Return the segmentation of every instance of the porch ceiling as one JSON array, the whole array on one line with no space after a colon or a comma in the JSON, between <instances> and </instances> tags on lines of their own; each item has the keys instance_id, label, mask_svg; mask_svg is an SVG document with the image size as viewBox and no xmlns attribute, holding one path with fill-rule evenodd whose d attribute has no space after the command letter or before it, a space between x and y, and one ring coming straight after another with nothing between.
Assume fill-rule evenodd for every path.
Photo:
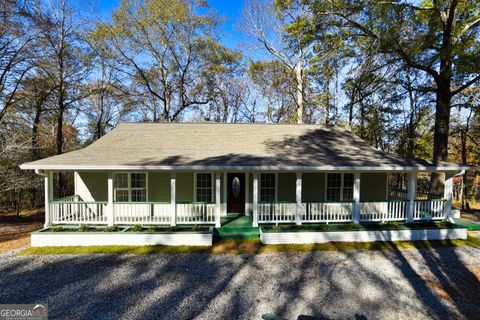
<instances>
[{"instance_id":1,"label":"porch ceiling","mask_svg":"<svg viewBox=\"0 0 480 320\"><path fill-rule=\"evenodd\" d=\"M368 170L383 171L398 170L455 171L473 168L469 166L446 163L433 163L425 160L404 158L375 149L349 131L336 128L327 128L317 125L226 124L144 123L124 123L102 138L84 149L23 164L21 169L60 170L292 170L315 171L344 170Z\"/></svg>"}]
</instances>

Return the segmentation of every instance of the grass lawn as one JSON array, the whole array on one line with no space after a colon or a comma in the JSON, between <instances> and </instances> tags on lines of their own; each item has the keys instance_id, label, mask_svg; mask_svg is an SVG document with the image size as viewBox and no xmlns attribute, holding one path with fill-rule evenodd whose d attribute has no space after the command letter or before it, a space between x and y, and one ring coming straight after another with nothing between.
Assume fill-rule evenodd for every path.
<instances>
[{"instance_id":1,"label":"grass lawn","mask_svg":"<svg viewBox=\"0 0 480 320\"><path fill-rule=\"evenodd\" d=\"M218 242L210 247L188 246L96 246L74 247L32 247L25 250L19 254L23 255L73 254L151 254L158 253L171 254L194 253L227 254L249 254L282 252L334 251L367 250L387 250L417 248L453 247L470 246L480 247L480 238L470 236L465 240L408 241L386 242L362 242L340 243L305 244L263 245L260 240L226 240Z\"/></svg>"}]
</instances>

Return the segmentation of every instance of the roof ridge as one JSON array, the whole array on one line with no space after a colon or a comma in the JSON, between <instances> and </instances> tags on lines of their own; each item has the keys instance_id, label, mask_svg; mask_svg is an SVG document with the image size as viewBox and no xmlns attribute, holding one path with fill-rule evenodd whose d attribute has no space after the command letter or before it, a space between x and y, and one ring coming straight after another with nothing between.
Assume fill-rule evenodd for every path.
<instances>
[{"instance_id":1,"label":"roof ridge","mask_svg":"<svg viewBox=\"0 0 480 320\"><path fill-rule=\"evenodd\" d=\"M277 123L236 123L214 122L154 122L150 121L148 122L144 122L126 121L120 123L117 127L121 125L127 124L131 124L160 125L254 125L277 126L316 126L324 128L335 128L333 127L327 127L323 124L316 124L312 123L304 124Z\"/></svg>"}]
</instances>

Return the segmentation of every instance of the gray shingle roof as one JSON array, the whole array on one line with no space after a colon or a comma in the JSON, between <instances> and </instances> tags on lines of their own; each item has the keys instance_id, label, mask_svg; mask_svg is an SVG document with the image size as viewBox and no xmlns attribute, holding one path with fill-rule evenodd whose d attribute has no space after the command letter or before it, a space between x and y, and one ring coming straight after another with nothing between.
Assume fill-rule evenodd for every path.
<instances>
[{"instance_id":1,"label":"gray shingle roof","mask_svg":"<svg viewBox=\"0 0 480 320\"><path fill-rule=\"evenodd\" d=\"M407 159L375 149L349 131L342 129L325 128L319 125L228 124L185 123L125 123L84 149L23 164L21 169L64 170L125 170L132 169L169 170L173 169L182 170L325 170L453 170L468 169L468 167L445 163L434 164L428 161L417 159Z\"/></svg>"}]
</instances>

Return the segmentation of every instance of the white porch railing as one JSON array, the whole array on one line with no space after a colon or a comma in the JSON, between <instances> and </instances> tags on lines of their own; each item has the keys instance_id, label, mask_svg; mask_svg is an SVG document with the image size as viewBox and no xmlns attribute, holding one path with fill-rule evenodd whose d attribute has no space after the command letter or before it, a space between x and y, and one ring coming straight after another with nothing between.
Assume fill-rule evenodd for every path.
<instances>
[{"instance_id":1,"label":"white porch railing","mask_svg":"<svg viewBox=\"0 0 480 320\"><path fill-rule=\"evenodd\" d=\"M93 202L83 201L78 195L50 201L50 211L53 224L107 224L107 202ZM146 203L124 202L114 202L113 207L113 224L148 224L169 225L173 216L171 204L150 202ZM302 203L301 221L307 223L353 222L353 202L323 203ZM379 221L406 221L407 215L408 201L381 201L377 202L360 202L360 222ZM176 224L215 224L216 204L212 203L176 203L177 216ZM294 223L296 214L296 203L258 203L258 223ZM446 206L447 202L443 199L437 200L416 200L414 204L413 219L417 221L424 220L440 220L445 218L448 211Z\"/></svg>"},{"instance_id":2,"label":"white porch railing","mask_svg":"<svg viewBox=\"0 0 480 320\"><path fill-rule=\"evenodd\" d=\"M177 224L211 224L215 223L215 203L176 203L177 215Z\"/></svg>"},{"instance_id":3,"label":"white porch railing","mask_svg":"<svg viewBox=\"0 0 480 320\"><path fill-rule=\"evenodd\" d=\"M258 203L258 219L259 223L281 223L294 222L295 220L296 207L296 203Z\"/></svg>"},{"instance_id":4,"label":"white porch railing","mask_svg":"<svg viewBox=\"0 0 480 320\"><path fill-rule=\"evenodd\" d=\"M120 202L116 202L113 204L114 210L114 223L117 224L170 224L171 218L171 207L170 203L142 203Z\"/></svg>"},{"instance_id":5,"label":"white porch railing","mask_svg":"<svg viewBox=\"0 0 480 320\"><path fill-rule=\"evenodd\" d=\"M104 224L107 222L106 211L107 202L93 202L81 201L80 196L71 196L52 201L50 204L50 213L52 217L52 223L57 224Z\"/></svg>"},{"instance_id":6,"label":"white porch railing","mask_svg":"<svg viewBox=\"0 0 480 320\"><path fill-rule=\"evenodd\" d=\"M360 221L399 221L406 220L406 215L407 201L384 201L380 202L360 202Z\"/></svg>"},{"instance_id":7,"label":"white porch railing","mask_svg":"<svg viewBox=\"0 0 480 320\"><path fill-rule=\"evenodd\" d=\"M304 205L302 217L302 222L323 222L327 223L332 222L347 222L352 221L353 203L349 202L342 202L340 203L306 203L302 205Z\"/></svg>"},{"instance_id":8,"label":"white porch railing","mask_svg":"<svg viewBox=\"0 0 480 320\"><path fill-rule=\"evenodd\" d=\"M435 200L416 200L414 204L414 208L413 217L414 220L440 220L445 218L446 214L446 205L447 201L444 199L439 199Z\"/></svg>"}]
</instances>

